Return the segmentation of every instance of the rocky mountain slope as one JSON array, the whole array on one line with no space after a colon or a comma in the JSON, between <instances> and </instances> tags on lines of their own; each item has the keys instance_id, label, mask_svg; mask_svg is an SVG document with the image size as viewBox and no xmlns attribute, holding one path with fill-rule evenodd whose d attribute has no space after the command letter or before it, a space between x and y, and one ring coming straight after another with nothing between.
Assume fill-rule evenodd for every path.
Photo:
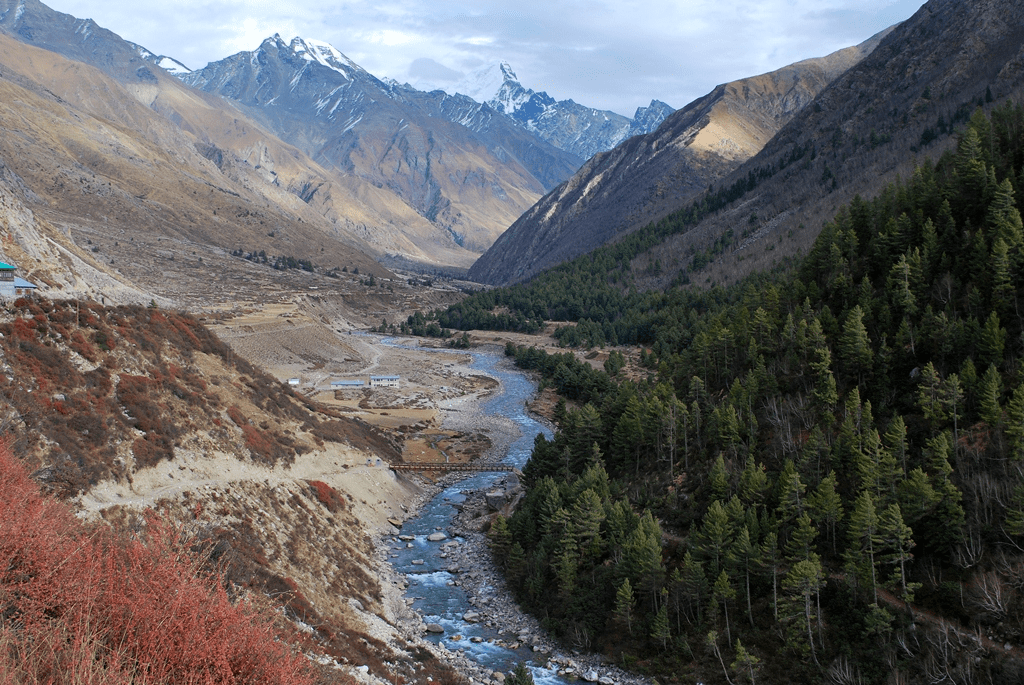
<instances>
[{"instance_id":1,"label":"rocky mountain slope","mask_svg":"<svg viewBox=\"0 0 1024 685\"><path fill-rule=\"evenodd\" d=\"M381 574L372 536L392 527L386 519L404 516L400 503L415 501L421 487L383 468L384 460L400 459L401 447L395 435L306 399L244 360L194 317L142 306L105 307L95 303L21 301L0 309L0 345L3 373L0 377L0 414L9 448L47 491L72 503L82 518L101 518L134 531L146 528L144 511L156 511L211 554L210 561L235 592L272 596L292 623L293 643L325 669L323 682L349 683L361 664L372 674L362 682L394 682L394 678L454 678L451 661L441 662L418 636L423 629L404 604L390 577Z\"/></svg>"},{"instance_id":2,"label":"rocky mountain slope","mask_svg":"<svg viewBox=\"0 0 1024 685\"><path fill-rule=\"evenodd\" d=\"M808 104L828 84L874 49L884 34L880 34L860 44L825 57L802 61L774 72L721 85L707 95L670 115L654 133L629 139L610 152L595 156L572 178L547 195L518 220L472 268L469 277L480 282L502 284L521 281L545 269L629 233L688 202L760 150L795 114Z\"/></svg>"},{"instance_id":3,"label":"rocky mountain slope","mask_svg":"<svg viewBox=\"0 0 1024 685\"><path fill-rule=\"evenodd\" d=\"M571 100L557 101L544 92L537 92L524 86L508 63L503 62L485 67L469 75L457 83L444 85L439 88L452 95L463 94L505 115L560 149L568 151L585 160L600 152L610 150L628 137L650 133L674 110L666 104L653 99L650 106L638 108L632 119L607 110L599 110L578 104ZM417 88L431 90L436 87L418 82Z\"/></svg>"},{"instance_id":4,"label":"rocky mountain slope","mask_svg":"<svg viewBox=\"0 0 1024 685\"><path fill-rule=\"evenodd\" d=\"M377 79L328 44L296 38L288 42L277 35L264 41L257 50L235 55L183 76L184 83L240 103L249 114L325 166L392 192L453 241L470 252L481 253L513 219L531 205L547 188L573 172L580 160L542 141L503 117L494 116L467 98L422 92Z\"/></svg>"},{"instance_id":5,"label":"rocky mountain slope","mask_svg":"<svg viewBox=\"0 0 1024 685\"><path fill-rule=\"evenodd\" d=\"M270 129L273 120L260 123L233 101L199 92L170 77L164 66L179 74L183 68L90 22L59 13L34 0L0 0L0 30L18 41L47 49L74 61L96 67L114 82L87 91L60 77L74 68L61 66L33 75L16 63L36 58L15 57L11 47L9 71L43 82L43 97L55 96L94 115L110 111L131 111L131 121L117 120L128 129L141 126L143 136L162 135L161 147L183 150L191 165L198 154L200 165L216 165L216 174L231 177L262 197L262 206L281 205L275 212L288 214L291 221L300 220L329 247L338 241L390 263L419 264L428 268L467 267L501 230L544 191L545 185L513 161L500 162L496 156L526 158L550 186L568 176L581 160L557 150L506 120L502 130L508 133L493 153L479 137L466 140L466 127L431 120L439 111L416 115L423 126L403 131L402 109L384 108L394 140L382 139L359 127L355 134L367 145L347 152L335 149L353 163L316 162L297 148L281 141ZM449 211L441 186L448 183L455 185L466 206ZM272 245L263 246L241 234L232 248L281 251ZM350 166L376 168L380 169L366 177L352 173ZM311 62L293 53L299 71ZM316 62L316 66L340 78L342 73ZM446 160L456 158L465 166L455 170ZM230 231L221 231L220 247L230 240ZM381 91L365 101L390 99ZM354 69L385 89L392 87ZM280 234L272 229L263 231L268 240ZM330 53L324 45L312 50L318 55ZM297 136L299 144L309 144L309 136ZM311 260L313 252L293 256ZM151 110L144 114L135 104ZM428 103L437 111L439 102Z\"/></svg>"},{"instance_id":6,"label":"rocky mountain slope","mask_svg":"<svg viewBox=\"0 0 1024 685\"><path fill-rule=\"evenodd\" d=\"M1019 104L1024 96L1024 6L1010 0L989 0L966 4L948 0L932 0L888 35L874 52L822 91L812 107L805 108L760 152L719 184L720 189L746 185L741 198L686 232L672 238L636 262L641 271L655 261L676 266L648 280L649 287L663 287L682 270L692 270L692 254L702 252L711 257L708 267L690 276L698 283L722 283L765 268L811 244L825 222L856 195L871 196L900 176L907 177L915 165L953 147L964 124L979 107L991 108L1005 101ZM713 245L731 228L738 236L727 249L715 252ZM760 177L754 189L747 180Z\"/></svg>"},{"instance_id":7,"label":"rocky mountain slope","mask_svg":"<svg viewBox=\"0 0 1024 685\"><path fill-rule=\"evenodd\" d=\"M383 277L389 274L370 257L371 249L355 236L329 239L333 227L312 207L280 186L319 176L316 165L259 128L229 115L221 103L208 102L158 70L152 75L157 84L120 83L95 68L22 44L0 33L0 129L0 156L4 202L12 209L0 218L11 241L5 244L5 256L46 286L63 284L80 293L101 283L94 278L97 273L159 293L182 284L164 274L165 266L186 268L194 291L210 292L203 282L232 271L214 267L237 249L310 260L320 267L357 269ZM257 158L282 160L275 173L187 132L217 125L216 141ZM179 126L153 108L177 113ZM136 97L147 95L153 106L147 106ZM104 297L118 297L104 288Z\"/></svg>"}]
</instances>

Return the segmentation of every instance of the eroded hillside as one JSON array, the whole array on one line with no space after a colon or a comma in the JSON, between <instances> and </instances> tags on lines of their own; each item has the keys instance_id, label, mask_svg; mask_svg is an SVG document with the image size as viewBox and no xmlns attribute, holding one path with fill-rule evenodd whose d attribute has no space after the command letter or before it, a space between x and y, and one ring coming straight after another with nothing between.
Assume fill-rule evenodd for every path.
<instances>
[{"instance_id":1,"label":"eroded hillside","mask_svg":"<svg viewBox=\"0 0 1024 685\"><path fill-rule=\"evenodd\" d=\"M401 504L414 502L420 487L395 477L386 464L401 457L401 441L361 420L309 401L246 362L192 316L139 306L107 308L93 303L20 300L2 313L0 396L10 446L53 494L72 501L85 516L99 515L113 523L135 526L145 509L156 509L198 541L208 541L229 585L259 591L283 603L302 636L302 647L339 674L353 673L350 667L367 665L371 675L391 682L396 675L411 679L448 677L450 670L418 642L417 618L407 611L390 578L380 576L372 536L405 516Z\"/></svg>"}]
</instances>

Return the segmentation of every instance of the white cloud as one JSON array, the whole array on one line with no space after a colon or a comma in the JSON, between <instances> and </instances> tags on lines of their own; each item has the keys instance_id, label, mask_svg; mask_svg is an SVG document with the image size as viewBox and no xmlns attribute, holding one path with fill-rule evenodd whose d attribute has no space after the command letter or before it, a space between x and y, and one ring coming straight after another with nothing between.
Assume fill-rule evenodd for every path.
<instances>
[{"instance_id":1,"label":"white cloud","mask_svg":"<svg viewBox=\"0 0 1024 685\"><path fill-rule=\"evenodd\" d=\"M913 14L924 0L575 0L444 0L386 0L374 3L351 0L270 0L175 0L153 4L114 0L50 0L51 8L88 18L157 53L171 55L194 69L242 50L254 50L264 38L278 32L287 39L295 35L328 41L373 74L407 81L413 62L424 58L460 73L500 60L509 61L525 85L555 96L631 115L634 109L657 97L678 108L727 81L769 71L802 59L823 55L865 40L876 32Z\"/></svg>"}]
</instances>

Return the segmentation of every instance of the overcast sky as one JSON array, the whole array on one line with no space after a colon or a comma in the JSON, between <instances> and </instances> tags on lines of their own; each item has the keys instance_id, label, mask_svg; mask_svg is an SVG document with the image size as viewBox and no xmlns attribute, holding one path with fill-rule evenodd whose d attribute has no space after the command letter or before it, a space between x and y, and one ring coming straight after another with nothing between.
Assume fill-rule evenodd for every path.
<instances>
[{"instance_id":1,"label":"overcast sky","mask_svg":"<svg viewBox=\"0 0 1024 685\"><path fill-rule=\"evenodd\" d=\"M924 0L524 0L372 0L368 1L294 0L42 0L54 9L89 19L156 53L173 57L194 69L243 50L252 50L273 33L327 41L374 75L406 82L425 75L453 77L503 59L513 67L524 86L563 99L632 116L636 108L657 98L678 109L721 83L773 70L804 58L820 56L860 42L917 12Z\"/></svg>"}]
</instances>

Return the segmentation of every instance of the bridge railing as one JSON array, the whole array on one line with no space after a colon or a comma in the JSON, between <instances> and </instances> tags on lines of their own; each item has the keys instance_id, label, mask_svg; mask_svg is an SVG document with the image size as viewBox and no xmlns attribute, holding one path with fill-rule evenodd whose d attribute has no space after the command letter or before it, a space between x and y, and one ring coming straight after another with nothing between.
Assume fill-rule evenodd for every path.
<instances>
[{"instance_id":1,"label":"bridge railing","mask_svg":"<svg viewBox=\"0 0 1024 685\"><path fill-rule=\"evenodd\" d=\"M434 463L411 464L407 463L403 464L391 464L390 468L397 471L443 471L466 472L512 472L516 467L503 464L456 464Z\"/></svg>"}]
</instances>

